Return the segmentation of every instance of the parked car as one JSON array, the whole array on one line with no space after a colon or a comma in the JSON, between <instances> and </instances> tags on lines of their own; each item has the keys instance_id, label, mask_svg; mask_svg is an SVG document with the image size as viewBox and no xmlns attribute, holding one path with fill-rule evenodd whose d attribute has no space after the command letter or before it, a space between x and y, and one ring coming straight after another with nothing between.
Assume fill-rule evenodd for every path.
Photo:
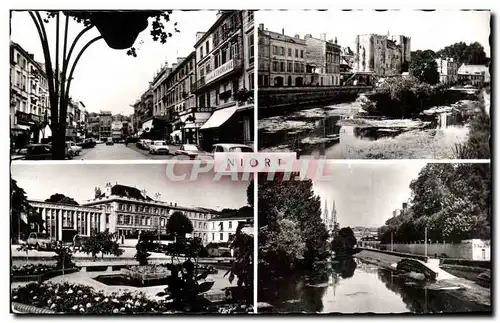
<instances>
[{"instance_id":1,"label":"parked car","mask_svg":"<svg viewBox=\"0 0 500 323\"><path fill-rule=\"evenodd\" d=\"M169 152L169 148L165 141L155 141L150 145L149 146L149 153L152 154L168 154Z\"/></svg>"},{"instance_id":2,"label":"parked car","mask_svg":"<svg viewBox=\"0 0 500 323\"><path fill-rule=\"evenodd\" d=\"M253 148L247 145L239 144L234 144L221 143L211 146L213 147L212 152L213 153L250 153L254 152Z\"/></svg>"},{"instance_id":3,"label":"parked car","mask_svg":"<svg viewBox=\"0 0 500 323\"><path fill-rule=\"evenodd\" d=\"M82 149L82 147L78 146L75 142L71 141L67 141L66 143L69 149L73 152L73 156L78 156L80 153Z\"/></svg>"},{"instance_id":4,"label":"parked car","mask_svg":"<svg viewBox=\"0 0 500 323\"><path fill-rule=\"evenodd\" d=\"M96 141L92 138L87 138L89 139L85 139L81 142L77 144L84 149L90 148L94 148L96 145Z\"/></svg>"},{"instance_id":5,"label":"parked car","mask_svg":"<svg viewBox=\"0 0 500 323\"><path fill-rule=\"evenodd\" d=\"M51 145L47 144L32 144L34 145L29 145L27 146L26 157L27 160L37 160L52 159L52 156Z\"/></svg>"},{"instance_id":6,"label":"parked car","mask_svg":"<svg viewBox=\"0 0 500 323\"><path fill-rule=\"evenodd\" d=\"M112 137L108 137L106 141L106 145L114 145L113 139Z\"/></svg>"},{"instance_id":7,"label":"parked car","mask_svg":"<svg viewBox=\"0 0 500 323\"><path fill-rule=\"evenodd\" d=\"M28 146L15 150L11 155L11 160L19 160L24 159L26 158L27 152L29 145Z\"/></svg>"},{"instance_id":8,"label":"parked car","mask_svg":"<svg viewBox=\"0 0 500 323\"><path fill-rule=\"evenodd\" d=\"M96 139L96 144L102 144L105 142L99 139L97 141Z\"/></svg>"},{"instance_id":9,"label":"parked car","mask_svg":"<svg viewBox=\"0 0 500 323\"><path fill-rule=\"evenodd\" d=\"M54 241L51 240L48 234L44 233L41 233L31 232L27 240L27 244L34 247L38 250L42 250L47 251L53 250L54 245Z\"/></svg>"},{"instance_id":10,"label":"parked car","mask_svg":"<svg viewBox=\"0 0 500 323\"><path fill-rule=\"evenodd\" d=\"M181 145L181 147L176 151L175 151L174 155L179 156L186 156L192 159L196 158L200 153L200 152L197 146L193 144L184 144L186 145Z\"/></svg>"}]
</instances>

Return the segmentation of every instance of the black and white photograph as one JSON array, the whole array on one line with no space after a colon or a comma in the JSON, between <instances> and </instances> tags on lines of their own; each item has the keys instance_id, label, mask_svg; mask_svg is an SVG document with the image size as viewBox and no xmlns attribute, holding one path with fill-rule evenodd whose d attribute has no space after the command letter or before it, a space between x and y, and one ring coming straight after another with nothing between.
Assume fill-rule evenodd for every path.
<instances>
[{"instance_id":1,"label":"black and white photograph","mask_svg":"<svg viewBox=\"0 0 500 323\"><path fill-rule=\"evenodd\" d=\"M329 164L332 181L312 179L290 180L282 173L270 179L260 175L258 182L258 312L270 314L298 313L383 314L411 313L416 314L492 314L492 260L491 250L492 218L491 172L489 164L457 164L416 162Z\"/></svg>"},{"instance_id":2,"label":"black and white photograph","mask_svg":"<svg viewBox=\"0 0 500 323\"><path fill-rule=\"evenodd\" d=\"M36 162L29 164L12 164L11 183L11 305L13 313L50 314L174 314L185 313L240 314L253 313L253 261L254 249L253 186L250 180L233 181L228 178L214 179L214 171L199 174L196 180L173 181L164 164L42 164ZM174 171L190 175L192 165L177 165Z\"/></svg>"},{"instance_id":3,"label":"black and white photograph","mask_svg":"<svg viewBox=\"0 0 500 323\"><path fill-rule=\"evenodd\" d=\"M171 159L175 156L185 159L210 158L213 151L254 151L254 127L253 91L254 85L254 24L253 11L232 10L104 11L10 11L10 153L12 159L47 160L77 159L82 160L120 160Z\"/></svg>"},{"instance_id":4,"label":"black and white photograph","mask_svg":"<svg viewBox=\"0 0 500 323\"><path fill-rule=\"evenodd\" d=\"M299 156L334 159L490 159L490 66L491 60L490 37L490 10L366 10L259 11L255 14L258 27L258 151L294 152Z\"/></svg>"}]
</instances>

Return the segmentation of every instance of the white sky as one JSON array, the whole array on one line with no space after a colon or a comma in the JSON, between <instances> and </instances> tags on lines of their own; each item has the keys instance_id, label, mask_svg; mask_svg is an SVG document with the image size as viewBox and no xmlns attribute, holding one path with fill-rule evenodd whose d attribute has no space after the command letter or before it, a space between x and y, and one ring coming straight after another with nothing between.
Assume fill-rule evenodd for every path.
<instances>
[{"instance_id":1,"label":"white sky","mask_svg":"<svg viewBox=\"0 0 500 323\"><path fill-rule=\"evenodd\" d=\"M176 10L170 17L172 24L166 25L173 30L173 22L177 22L177 27L181 33L174 33L173 37L168 39L166 44L154 42L149 34L151 23L146 30L141 33L136 41L136 45L142 40L144 41L137 52L138 57L127 56L125 51L113 50L107 46L104 40L100 40L90 46L82 56L76 68L71 86L70 95L74 98L83 101L89 112L97 112L101 110L110 110L113 114L120 113L128 115L134 111L131 106L148 87L148 82L152 81L155 74L167 60L170 66L179 57L186 57L194 48L197 31L206 31L216 21L216 11L197 11L185 12ZM41 44L35 26L27 12L14 12L11 21L11 40L18 43L26 50L34 55L37 61L44 62ZM50 24L46 27L52 52L52 61L55 65L55 18ZM72 56L73 60L84 44L83 40L89 40L99 35L98 31L94 28L81 39ZM83 27L70 20L68 38L72 40ZM61 29L64 24L64 19L61 19ZM63 38L61 33L61 43Z\"/></svg>"},{"instance_id":2,"label":"white sky","mask_svg":"<svg viewBox=\"0 0 500 323\"><path fill-rule=\"evenodd\" d=\"M339 10L321 11L310 10L306 11L260 11L256 13L256 20L269 30L281 33L283 28L286 35L293 36L298 33L302 39L305 34L310 34L314 37L319 38L321 33L327 33L327 39L333 39L337 37L338 42L342 47L353 46L356 35L372 33L384 35L388 32L393 35L400 34L411 37L411 50L424 49L430 49L436 51L456 42L463 41L467 44L477 41L485 48L486 55L490 56L489 36L490 32L490 12L484 11L439 10L432 12L427 12L412 10L408 10L377 12L372 10L343 11Z\"/></svg>"},{"instance_id":3,"label":"white sky","mask_svg":"<svg viewBox=\"0 0 500 323\"><path fill-rule=\"evenodd\" d=\"M384 225L385 221L392 216L393 209L401 208L403 202L407 202L411 192L409 188L410 182L417 177L420 171L427 163L420 161L403 161L405 162L358 164L331 164L329 175L333 176L334 181L313 181L313 188L315 195L321 196L322 208L323 213L327 200L329 216L331 213L333 200L335 200L338 220L341 227L350 226L378 227Z\"/></svg>"}]
</instances>

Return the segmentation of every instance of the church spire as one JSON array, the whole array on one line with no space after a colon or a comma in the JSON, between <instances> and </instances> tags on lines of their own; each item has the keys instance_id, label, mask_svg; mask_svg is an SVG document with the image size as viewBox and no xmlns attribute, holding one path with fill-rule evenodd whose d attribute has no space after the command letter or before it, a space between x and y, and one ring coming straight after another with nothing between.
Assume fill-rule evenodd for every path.
<instances>
[{"instance_id":1,"label":"church spire","mask_svg":"<svg viewBox=\"0 0 500 323\"><path fill-rule=\"evenodd\" d=\"M327 203L328 205L326 198L325 200L325 207L324 211L323 220L325 223L328 219L328 210Z\"/></svg>"},{"instance_id":2,"label":"church spire","mask_svg":"<svg viewBox=\"0 0 500 323\"><path fill-rule=\"evenodd\" d=\"M331 215L331 220L334 224L337 223L337 215L335 201L334 199L333 201Z\"/></svg>"}]
</instances>

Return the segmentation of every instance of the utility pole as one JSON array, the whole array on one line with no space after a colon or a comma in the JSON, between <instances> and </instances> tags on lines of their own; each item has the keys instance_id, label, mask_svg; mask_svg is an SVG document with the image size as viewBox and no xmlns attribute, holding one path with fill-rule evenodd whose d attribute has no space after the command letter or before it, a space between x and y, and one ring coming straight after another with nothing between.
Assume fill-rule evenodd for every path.
<instances>
[{"instance_id":1,"label":"utility pole","mask_svg":"<svg viewBox=\"0 0 500 323\"><path fill-rule=\"evenodd\" d=\"M424 244L425 252L425 257L427 257L427 225L425 228L425 240Z\"/></svg>"},{"instance_id":2,"label":"utility pole","mask_svg":"<svg viewBox=\"0 0 500 323\"><path fill-rule=\"evenodd\" d=\"M391 230L391 253L393 250L393 233Z\"/></svg>"}]
</instances>

